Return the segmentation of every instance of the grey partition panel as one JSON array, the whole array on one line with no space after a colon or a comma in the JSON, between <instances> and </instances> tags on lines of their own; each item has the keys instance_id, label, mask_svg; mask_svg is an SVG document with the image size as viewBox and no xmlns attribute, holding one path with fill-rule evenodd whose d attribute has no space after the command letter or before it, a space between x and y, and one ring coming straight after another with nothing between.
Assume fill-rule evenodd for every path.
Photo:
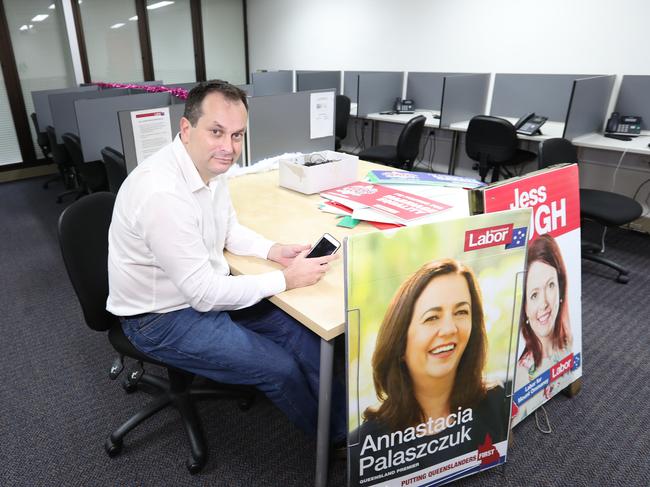
<instances>
[{"instance_id":1,"label":"grey partition panel","mask_svg":"<svg viewBox=\"0 0 650 487\"><path fill-rule=\"evenodd\" d=\"M124 154L128 174L137 166L137 161L131 114L132 110L127 110L118 112L118 118L122 144L121 149L118 147L112 147ZM170 111L170 122L172 139L180 130L180 120L184 113L185 103L172 105L169 107ZM154 110L160 107L151 107Z\"/></svg>"},{"instance_id":2,"label":"grey partition panel","mask_svg":"<svg viewBox=\"0 0 650 487\"><path fill-rule=\"evenodd\" d=\"M401 98L402 94L403 80L403 72L376 72L374 73L360 73L359 78L357 108L357 116L363 117L370 113L374 113L393 109L396 98Z\"/></svg>"},{"instance_id":3,"label":"grey partition panel","mask_svg":"<svg viewBox=\"0 0 650 487\"><path fill-rule=\"evenodd\" d=\"M252 84L244 84L240 85L235 85L239 88L246 92L246 93L250 98L250 96L254 96L254 88Z\"/></svg>"},{"instance_id":4,"label":"grey partition panel","mask_svg":"<svg viewBox=\"0 0 650 487\"><path fill-rule=\"evenodd\" d=\"M643 118L641 128L644 130L650 130L650 76L640 75L625 75L622 80L616 104L616 111L623 115L629 115L640 116Z\"/></svg>"},{"instance_id":5,"label":"grey partition panel","mask_svg":"<svg viewBox=\"0 0 650 487\"><path fill-rule=\"evenodd\" d=\"M291 93L293 90L293 71L274 71L272 72L260 72L252 73L252 83L254 87L255 96L260 96L273 95L285 93Z\"/></svg>"},{"instance_id":6,"label":"grey partition panel","mask_svg":"<svg viewBox=\"0 0 650 487\"><path fill-rule=\"evenodd\" d=\"M340 92L340 71L308 71L298 71L296 74L296 91L304 91L326 89L335 89L338 95Z\"/></svg>"},{"instance_id":7,"label":"grey partition panel","mask_svg":"<svg viewBox=\"0 0 650 487\"><path fill-rule=\"evenodd\" d=\"M250 164L266 158L275 156L288 152L301 152L305 153L322 150L333 150L335 141L334 132L334 117L332 117L332 136L314 139L310 139L310 97L311 93L335 90L317 90L261 97L254 97L249 99L249 137L250 141L249 156Z\"/></svg>"},{"instance_id":8,"label":"grey partition panel","mask_svg":"<svg viewBox=\"0 0 650 487\"><path fill-rule=\"evenodd\" d=\"M414 101L415 108L419 109L440 110L442 101L443 81L446 74L442 73L418 72L409 72L407 76L407 83L406 98Z\"/></svg>"},{"instance_id":9,"label":"grey partition panel","mask_svg":"<svg viewBox=\"0 0 650 487\"><path fill-rule=\"evenodd\" d=\"M448 127L453 123L465 121L470 119L476 115L484 114L488 93L490 78L490 73L485 73L481 74L477 74L453 76L444 77L440 126L444 128Z\"/></svg>"},{"instance_id":10,"label":"grey partition panel","mask_svg":"<svg viewBox=\"0 0 650 487\"><path fill-rule=\"evenodd\" d=\"M570 140L578 136L594 132L600 132L604 124L615 79L615 75L609 75L576 80L574 83L570 106L565 125L563 137Z\"/></svg>"},{"instance_id":11,"label":"grey partition panel","mask_svg":"<svg viewBox=\"0 0 650 487\"><path fill-rule=\"evenodd\" d=\"M490 114L495 116L514 117L520 117L526 113L533 112L546 117L553 121L565 122L574 79L588 77L584 75L564 74L496 74L495 79Z\"/></svg>"},{"instance_id":12,"label":"grey partition panel","mask_svg":"<svg viewBox=\"0 0 650 487\"><path fill-rule=\"evenodd\" d=\"M63 143L62 134L69 132L79 136L77 121L74 104L75 101L81 99L91 99L128 95L128 89L111 89L109 90L104 90L85 92L76 92L55 94L49 95L50 108L53 122L58 143Z\"/></svg>"},{"instance_id":13,"label":"grey partition panel","mask_svg":"<svg viewBox=\"0 0 650 487\"><path fill-rule=\"evenodd\" d=\"M344 81L343 94L350 98L352 103L358 103L358 85L359 75L362 73L358 71L345 71L344 74Z\"/></svg>"},{"instance_id":14,"label":"grey partition panel","mask_svg":"<svg viewBox=\"0 0 650 487\"><path fill-rule=\"evenodd\" d=\"M45 128L49 125L53 125L52 117L49 100L49 95L53 94L77 92L88 92L97 91L99 88L95 85L94 85L80 87L46 90L33 91L31 92L34 108L41 131L45 131Z\"/></svg>"},{"instance_id":15,"label":"grey partition panel","mask_svg":"<svg viewBox=\"0 0 650 487\"><path fill-rule=\"evenodd\" d=\"M199 82L188 82L184 83L180 83L166 84L165 86L169 88L181 88L189 91L193 88L199 84Z\"/></svg>"},{"instance_id":16,"label":"grey partition panel","mask_svg":"<svg viewBox=\"0 0 650 487\"><path fill-rule=\"evenodd\" d=\"M75 108L84 161L101 160L101 149L107 145L118 150L121 146L121 138L118 117L118 111L144 109L170 105L170 93L150 93L106 98L75 101Z\"/></svg>"}]
</instances>

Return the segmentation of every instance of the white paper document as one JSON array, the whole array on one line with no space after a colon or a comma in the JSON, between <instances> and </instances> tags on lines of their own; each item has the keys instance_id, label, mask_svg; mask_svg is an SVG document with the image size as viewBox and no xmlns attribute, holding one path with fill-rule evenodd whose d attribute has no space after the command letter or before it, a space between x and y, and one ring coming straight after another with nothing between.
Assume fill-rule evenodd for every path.
<instances>
[{"instance_id":1,"label":"white paper document","mask_svg":"<svg viewBox=\"0 0 650 487\"><path fill-rule=\"evenodd\" d=\"M335 92L310 93L310 138L313 139L325 137L329 137L334 135L334 108Z\"/></svg>"},{"instance_id":2,"label":"white paper document","mask_svg":"<svg viewBox=\"0 0 650 487\"><path fill-rule=\"evenodd\" d=\"M131 116L136 154L136 160L138 164L151 155L172 141L171 125L170 120L169 107L163 107L159 108L140 110L131 112Z\"/></svg>"}]
</instances>

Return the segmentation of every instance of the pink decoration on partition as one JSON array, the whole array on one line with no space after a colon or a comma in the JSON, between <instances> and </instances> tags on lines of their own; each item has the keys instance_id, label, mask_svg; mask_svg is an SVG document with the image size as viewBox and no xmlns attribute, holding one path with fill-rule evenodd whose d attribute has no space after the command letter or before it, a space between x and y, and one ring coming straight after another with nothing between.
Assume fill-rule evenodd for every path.
<instances>
[{"instance_id":1,"label":"pink decoration on partition","mask_svg":"<svg viewBox=\"0 0 650 487\"><path fill-rule=\"evenodd\" d=\"M179 99L186 100L188 96L188 90L181 88L170 88L163 85L142 85L127 83L103 82L93 82L101 88L126 88L141 89L149 93L168 92Z\"/></svg>"}]
</instances>

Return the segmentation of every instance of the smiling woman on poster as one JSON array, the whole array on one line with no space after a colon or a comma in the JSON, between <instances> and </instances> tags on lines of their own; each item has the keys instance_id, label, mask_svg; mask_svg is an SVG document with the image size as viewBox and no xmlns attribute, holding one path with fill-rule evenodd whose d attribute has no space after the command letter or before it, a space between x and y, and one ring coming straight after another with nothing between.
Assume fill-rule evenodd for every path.
<instances>
[{"instance_id":1,"label":"smiling woman on poster","mask_svg":"<svg viewBox=\"0 0 650 487\"><path fill-rule=\"evenodd\" d=\"M571 332L568 315L568 294L567 271L558 245L552 236L543 234L529 244L527 262L527 270L525 300L523 304L520 327L525 346L517 362L515 390L519 390L548 370L571 353ZM534 395L520 406L519 415L535 408L571 382L571 374L567 373Z\"/></svg>"},{"instance_id":2,"label":"smiling woman on poster","mask_svg":"<svg viewBox=\"0 0 650 487\"><path fill-rule=\"evenodd\" d=\"M508 406L502 386L487 387L483 374L487 351L487 342L481 293L472 269L450 258L425 264L400 286L389 305L378 334L372 361L374 387L381 405L367 408L358 435L361 446L359 464L363 475L365 467L378 464L381 456L391 449L390 458L396 458L396 452L414 450L412 446L427 442L427 452L443 461L475 450L486 441L486 434L494 444L507 438ZM390 435L389 444L381 444L386 435ZM371 455L378 455L372 460L366 460Z\"/></svg>"}]
</instances>

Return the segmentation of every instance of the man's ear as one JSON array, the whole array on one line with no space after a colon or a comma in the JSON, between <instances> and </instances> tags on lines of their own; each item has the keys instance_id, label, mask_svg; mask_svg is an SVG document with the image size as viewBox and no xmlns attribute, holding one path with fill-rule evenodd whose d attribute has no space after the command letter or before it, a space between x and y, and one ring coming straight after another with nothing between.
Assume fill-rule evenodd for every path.
<instances>
[{"instance_id":1,"label":"man's ear","mask_svg":"<svg viewBox=\"0 0 650 487\"><path fill-rule=\"evenodd\" d=\"M180 134L181 140L184 144L188 143L189 139L189 133L191 126L191 124L187 118L183 117L181 117L180 122Z\"/></svg>"}]
</instances>

